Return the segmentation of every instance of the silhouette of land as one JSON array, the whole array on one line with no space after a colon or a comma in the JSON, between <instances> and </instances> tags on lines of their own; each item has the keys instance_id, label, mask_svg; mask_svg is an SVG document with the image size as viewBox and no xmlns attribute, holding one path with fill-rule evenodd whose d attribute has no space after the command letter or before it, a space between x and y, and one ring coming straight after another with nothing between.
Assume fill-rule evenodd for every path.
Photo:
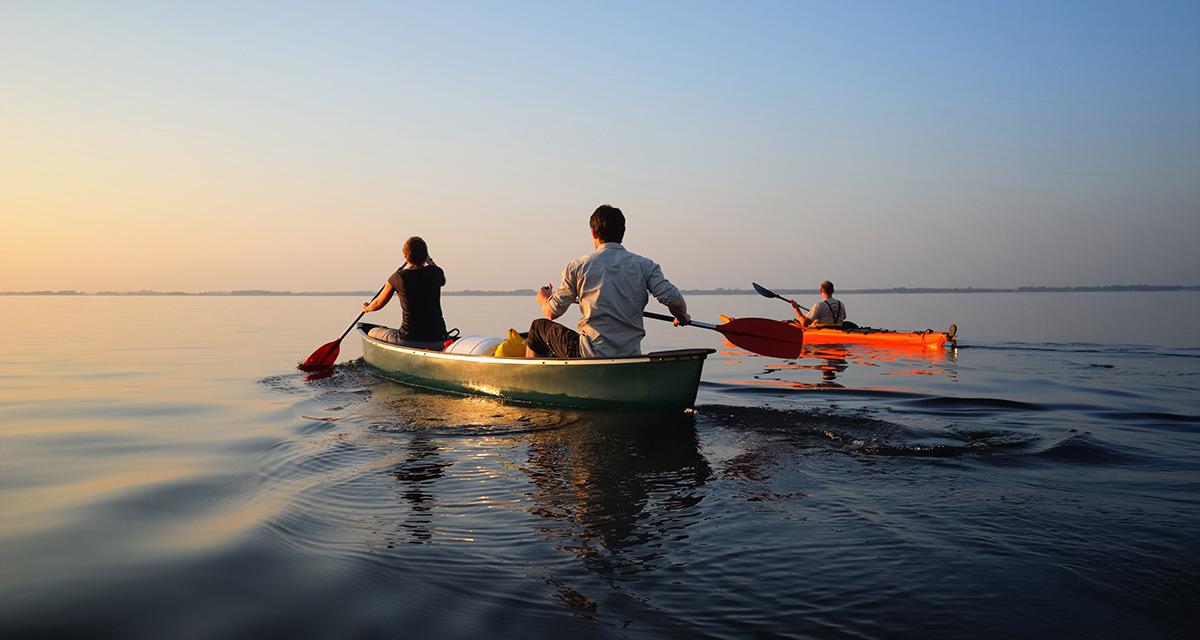
<instances>
[{"instance_id":1,"label":"silhouette of land","mask_svg":"<svg viewBox=\"0 0 1200 640\"><path fill-rule=\"evenodd\" d=\"M935 294L958 293L1051 293L1074 292L1157 292L1200 291L1200 285L1166 285L1136 284L1131 285L1073 286L1027 286L1012 288L975 288L895 287L889 288L839 289L838 294ZM282 291L252 289L248 290L210 291L195 292L146 290L130 291L99 291L89 292L76 290L0 291L0 295L15 296L364 296L371 297L375 293L371 291ZM443 291L445 296L532 296L534 291L530 289L492 290L476 290ZM718 289L682 289L685 295L758 295L753 289ZM814 294L815 289L774 289L780 295L793 295Z\"/></svg>"}]
</instances>

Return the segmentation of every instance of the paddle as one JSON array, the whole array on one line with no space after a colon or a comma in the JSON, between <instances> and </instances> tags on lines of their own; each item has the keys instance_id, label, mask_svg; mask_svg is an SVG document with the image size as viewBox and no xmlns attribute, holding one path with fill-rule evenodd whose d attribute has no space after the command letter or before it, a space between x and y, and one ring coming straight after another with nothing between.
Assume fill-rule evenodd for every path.
<instances>
[{"instance_id":1,"label":"paddle","mask_svg":"<svg viewBox=\"0 0 1200 640\"><path fill-rule=\"evenodd\" d=\"M333 367L340 352L340 343L357 324L366 311L359 314L338 339L327 343L318 348L306 359L298 365L299 369L305 371L317 371ZM380 294L386 286L386 283L372 298L372 300Z\"/></svg>"},{"instance_id":2,"label":"paddle","mask_svg":"<svg viewBox=\"0 0 1200 640\"><path fill-rule=\"evenodd\" d=\"M717 325L692 320L688 325L716 331L723 334L729 342L743 349L763 356L788 359L798 357L803 347L803 330L786 322L761 318L750 317L733 319L727 322ZM670 322L675 320L672 316L648 312L643 312L643 317Z\"/></svg>"},{"instance_id":3,"label":"paddle","mask_svg":"<svg viewBox=\"0 0 1200 640\"><path fill-rule=\"evenodd\" d=\"M794 300L782 296L767 289L756 283L752 283L752 285L757 292L761 295L768 298L777 298L783 300L792 304L796 304ZM807 313L809 311L807 308L797 304L798 307Z\"/></svg>"}]
</instances>

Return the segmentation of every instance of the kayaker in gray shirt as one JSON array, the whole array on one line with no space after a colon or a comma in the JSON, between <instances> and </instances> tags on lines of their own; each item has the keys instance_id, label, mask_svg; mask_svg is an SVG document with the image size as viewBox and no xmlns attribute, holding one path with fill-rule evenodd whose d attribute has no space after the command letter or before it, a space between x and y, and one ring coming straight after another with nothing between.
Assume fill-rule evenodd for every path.
<instances>
[{"instance_id":1,"label":"kayaker in gray shirt","mask_svg":"<svg viewBox=\"0 0 1200 640\"><path fill-rule=\"evenodd\" d=\"M846 311L843 303L833 298L834 288L833 283L827 280L820 284L819 289L822 297L821 301L813 305L806 314L800 306L793 300L789 300L797 317L798 322L804 327L841 326L846 318Z\"/></svg>"},{"instance_id":2,"label":"kayaker in gray shirt","mask_svg":"<svg viewBox=\"0 0 1200 640\"><path fill-rule=\"evenodd\" d=\"M690 322L684 297L663 275L660 266L649 259L628 251L621 244L625 231L625 218L618 208L603 204L591 215L590 224L595 252L570 262L564 270L561 283L556 290L549 283L537 291L536 296L544 317L533 321L528 334L527 357L614 357L640 354L641 341L645 334L642 314L651 294L675 316L676 327ZM583 317L578 323L578 332L555 322L574 302L580 305Z\"/></svg>"}]
</instances>

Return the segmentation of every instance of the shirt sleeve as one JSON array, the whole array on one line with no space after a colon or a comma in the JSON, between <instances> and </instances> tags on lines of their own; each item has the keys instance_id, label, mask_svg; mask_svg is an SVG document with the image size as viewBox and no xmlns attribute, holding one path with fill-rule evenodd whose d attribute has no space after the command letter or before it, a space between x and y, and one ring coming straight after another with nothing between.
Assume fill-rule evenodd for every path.
<instances>
[{"instance_id":1,"label":"shirt sleeve","mask_svg":"<svg viewBox=\"0 0 1200 640\"><path fill-rule=\"evenodd\" d=\"M548 302L550 308L555 316L563 315L572 304L578 303L577 279L575 275L577 264L571 261L566 267L562 275L562 280L558 288L551 296Z\"/></svg>"},{"instance_id":2,"label":"shirt sleeve","mask_svg":"<svg viewBox=\"0 0 1200 640\"><path fill-rule=\"evenodd\" d=\"M665 306L671 304L680 294L679 290L671 283L664 276L659 265L649 260L649 272L647 278L647 289L659 302Z\"/></svg>"},{"instance_id":3,"label":"shirt sleeve","mask_svg":"<svg viewBox=\"0 0 1200 640\"><path fill-rule=\"evenodd\" d=\"M402 272L398 270L388 277L387 282L392 285L393 289L397 292L401 292L405 290Z\"/></svg>"},{"instance_id":4,"label":"shirt sleeve","mask_svg":"<svg viewBox=\"0 0 1200 640\"><path fill-rule=\"evenodd\" d=\"M812 305L809 310L806 316L810 321L816 322L818 319L818 312L820 308L823 303L823 301Z\"/></svg>"}]
</instances>

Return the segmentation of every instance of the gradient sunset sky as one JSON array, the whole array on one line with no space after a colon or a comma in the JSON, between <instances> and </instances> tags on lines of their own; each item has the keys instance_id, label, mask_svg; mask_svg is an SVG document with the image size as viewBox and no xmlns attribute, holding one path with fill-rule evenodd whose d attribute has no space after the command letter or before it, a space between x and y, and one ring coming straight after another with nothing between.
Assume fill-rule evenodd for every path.
<instances>
[{"instance_id":1,"label":"gradient sunset sky","mask_svg":"<svg viewBox=\"0 0 1200 640\"><path fill-rule=\"evenodd\" d=\"M591 250L586 218L602 202L620 206L629 218L626 247L660 261L668 278L684 288L748 287L752 279L780 287L811 287L828 277L841 287L1200 284L1200 2L726 2L362 3L0 2L0 290L374 289L401 262L400 245L408 235L423 235L454 289L532 288L558 277L565 262Z\"/></svg>"}]
</instances>

